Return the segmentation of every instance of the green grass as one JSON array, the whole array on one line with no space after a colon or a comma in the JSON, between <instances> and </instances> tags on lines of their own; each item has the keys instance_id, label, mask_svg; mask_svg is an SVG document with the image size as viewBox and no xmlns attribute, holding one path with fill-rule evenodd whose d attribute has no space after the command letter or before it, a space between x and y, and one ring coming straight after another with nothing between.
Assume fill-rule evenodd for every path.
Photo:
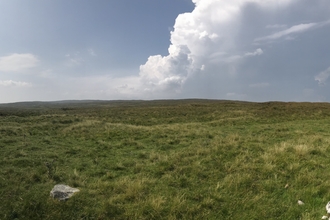
<instances>
[{"instance_id":1,"label":"green grass","mask_svg":"<svg viewBox=\"0 0 330 220\"><path fill-rule=\"evenodd\" d=\"M0 106L0 219L320 219L325 213L325 205L330 199L330 103L283 103L279 102L259 103L207 100L169 100L165 101L113 101L58 103L20 103ZM60 183L67 184L81 190L67 201L62 202L52 199L49 194L54 185ZM300 207L297 203L299 198L306 204Z\"/></svg>"}]
</instances>

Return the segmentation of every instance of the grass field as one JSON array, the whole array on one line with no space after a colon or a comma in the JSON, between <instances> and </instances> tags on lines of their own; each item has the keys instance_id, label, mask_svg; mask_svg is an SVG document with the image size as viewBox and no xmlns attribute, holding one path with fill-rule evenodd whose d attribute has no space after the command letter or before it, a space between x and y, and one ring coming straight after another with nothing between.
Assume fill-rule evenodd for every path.
<instances>
[{"instance_id":1,"label":"grass field","mask_svg":"<svg viewBox=\"0 0 330 220\"><path fill-rule=\"evenodd\" d=\"M279 102L259 103L207 100L168 100L164 101L100 101L41 103L21 103L0 105L0 219L320 219L325 213L325 206L330 198L330 103L283 103ZM67 184L81 190L66 202L60 202L50 197L49 193L55 184ZM301 200L306 204L298 205L297 200Z\"/></svg>"}]
</instances>

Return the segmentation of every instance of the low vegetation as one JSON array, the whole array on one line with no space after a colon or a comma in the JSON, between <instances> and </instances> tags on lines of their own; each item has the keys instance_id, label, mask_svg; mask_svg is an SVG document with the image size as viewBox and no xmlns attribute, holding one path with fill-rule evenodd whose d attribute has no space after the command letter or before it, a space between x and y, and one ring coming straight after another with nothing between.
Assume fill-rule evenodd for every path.
<instances>
[{"instance_id":1,"label":"low vegetation","mask_svg":"<svg viewBox=\"0 0 330 220\"><path fill-rule=\"evenodd\" d=\"M0 219L320 219L325 213L325 206L330 199L330 103L283 103L279 102L259 103L207 100L169 100L167 101L100 101L44 103L23 103L0 105ZM65 202L56 201L48 195L54 184L66 184L81 190ZM304 205L298 205L298 200L304 201Z\"/></svg>"}]
</instances>

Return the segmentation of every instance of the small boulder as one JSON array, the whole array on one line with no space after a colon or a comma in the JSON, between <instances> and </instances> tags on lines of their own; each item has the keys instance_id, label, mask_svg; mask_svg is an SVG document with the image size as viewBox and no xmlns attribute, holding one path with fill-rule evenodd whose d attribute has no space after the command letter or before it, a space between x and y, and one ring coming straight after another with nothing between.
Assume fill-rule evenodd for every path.
<instances>
[{"instance_id":1,"label":"small boulder","mask_svg":"<svg viewBox=\"0 0 330 220\"><path fill-rule=\"evenodd\" d=\"M79 189L70 187L70 186L65 185L61 184L57 184L59 185L55 185L53 189L51 190L50 195L51 196L55 199L62 201L69 199L73 194L80 191Z\"/></svg>"},{"instance_id":2,"label":"small boulder","mask_svg":"<svg viewBox=\"0 0 330 220\"><path fill-rule=\"evenodd\" d=\"M330 212L330 201L329 201L326 206L326 210L329 216Z\"/></svg>"},{"instance_id":3,"label":"small boulder","mask_svg":"<svg viewBox=\"0 0 330 220\"><path fill-rule=\"evenodd\" d=\"M304 205L304 202L300 200L298 200L298 205Z\"/></svg>"}]
</instances>

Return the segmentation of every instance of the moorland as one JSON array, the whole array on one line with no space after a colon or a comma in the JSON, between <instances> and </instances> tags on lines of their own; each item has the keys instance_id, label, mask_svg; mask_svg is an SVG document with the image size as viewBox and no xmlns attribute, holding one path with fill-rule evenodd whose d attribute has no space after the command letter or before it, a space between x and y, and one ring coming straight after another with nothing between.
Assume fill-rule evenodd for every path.
<instances>
[{"instance_id":1,"label":"moorland","mask_svg":"<svg viewBox=\"0 0 330 220\"><path fill-rule=\"evenodd\" d=\"M261 103L217 100L193 100L120 101L89 101L33 102L5 104L0 104L0 219L320 219L325 213L325 206L330 199L330 103L265 102ZM49 193L53 186L61 182L81 190L67 201L58 201L52 198ZM297 200L303 201L303 205L298 205Z\"/></svg>"}]
</instances>

